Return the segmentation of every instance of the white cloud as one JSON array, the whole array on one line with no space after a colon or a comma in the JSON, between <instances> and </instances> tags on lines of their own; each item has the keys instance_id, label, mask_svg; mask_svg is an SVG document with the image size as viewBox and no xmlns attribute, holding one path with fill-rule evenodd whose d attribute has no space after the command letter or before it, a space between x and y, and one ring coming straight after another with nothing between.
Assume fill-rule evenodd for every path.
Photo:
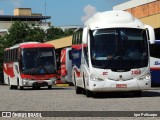
<instances>
[{"instance_id":1,"label":"white cloud","mask_svg":"<svg viewBox=\"0 0 160 120\"><path fill-rule=\"evenodd\" d=\"M11 0L11 1L13 4L15 8L17 8L21 6L21 4L22 0Z\"/></svg>"},{"instance_id":2,"label":"white cloud","mask_svg":"<svg viewBox=\"0 0 160 120\"><path fill-rule=\"evenodd\" d=\"M0 15L4 15L4 10L0 10Z\"/></svg>"},{"instance_id":3,"label":"white cloud","mask_svg":"<svg viewBox=\"0 0 160 120\"><path fill-rule=\"evenodd\" d=\"M85 15L81 17L81 20L84 22L89 18L94 15L97 11L95 7L91 5L86 5L88 6L85 6L83 10L85 14L83 14Z\"/></svg>"}]
</instances>

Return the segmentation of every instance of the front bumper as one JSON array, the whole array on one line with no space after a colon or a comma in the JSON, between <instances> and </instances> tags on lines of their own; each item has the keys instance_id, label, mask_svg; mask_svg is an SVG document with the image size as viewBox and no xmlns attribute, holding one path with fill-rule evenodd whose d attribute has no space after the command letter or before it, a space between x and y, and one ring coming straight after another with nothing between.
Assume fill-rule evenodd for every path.
<instances>
[{"instance_id":1,"label":"front bumper","mask_svg":"<svg viewBox=\"0 0 160 120\"><path fill-rule=\"evenodd\" d=\"M37 86L42 87L52 85L53 85L53 81L51 80L23 80L22 85L23 86L30 87L34 86L39 87Z\"/></svg>"},{"instance_id":2,"label":"front bumper","mask_svg":"<svg viewBox=\"0 0 160 120\"><path fill-rule=\"evenodd\" d=\"M134 79L126 81L120 81L108 80L109 79L102 81L90 81L89 84L88 88L90 91L99 92L119 91L132 91L143 90L150 89L151 87L151 81L149 80L140 80Z\"/></svg>"}]
</instances>

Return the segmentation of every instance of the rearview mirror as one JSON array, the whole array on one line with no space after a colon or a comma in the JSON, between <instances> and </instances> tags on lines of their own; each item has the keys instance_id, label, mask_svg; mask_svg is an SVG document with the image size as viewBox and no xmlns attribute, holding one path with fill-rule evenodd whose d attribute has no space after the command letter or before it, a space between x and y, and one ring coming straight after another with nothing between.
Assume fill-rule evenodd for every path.
<instances>
[{"instance_id":1,"label":"rearview mirror","mask_svg":"<svg viewBox=\"0 0 160 120\"><path fill-rule=\"evenodd\" d=\"M155 33L153 27L149 26L150 25L145 25L145 27L148 31L148 38L149 36L148 40L150 41L150 44L154 44L155 42Z\"/></svg>"},{"instance_id":2,"label":"rearview mirror","mask_svg":"<svg viewBox=\"0 0 160 120\"><path fill-rule=\"evenodd\" d=\"M83 43L87 43L88 35L88 29L89 28L85 27L84 26L83 31L82 37L83 35L82 40Z\"/></svg>"}]
</instances>

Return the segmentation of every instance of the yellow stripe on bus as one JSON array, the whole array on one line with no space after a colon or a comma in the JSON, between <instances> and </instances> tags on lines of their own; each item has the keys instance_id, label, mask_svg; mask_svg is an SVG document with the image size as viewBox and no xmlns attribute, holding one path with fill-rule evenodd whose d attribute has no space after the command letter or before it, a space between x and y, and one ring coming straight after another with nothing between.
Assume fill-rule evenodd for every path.
<instances>
[{"instance_id":1,"label":"yellow stripe on bus","mask_svg":"<svg viewBox=\"0 0 160 120\"><path fill-rule=\"evenodd\" d=\"M63 86L68 87L70 85L68 84L56 84L56 86L61 86L59 87Z\"/></svg>"}]
</instances>

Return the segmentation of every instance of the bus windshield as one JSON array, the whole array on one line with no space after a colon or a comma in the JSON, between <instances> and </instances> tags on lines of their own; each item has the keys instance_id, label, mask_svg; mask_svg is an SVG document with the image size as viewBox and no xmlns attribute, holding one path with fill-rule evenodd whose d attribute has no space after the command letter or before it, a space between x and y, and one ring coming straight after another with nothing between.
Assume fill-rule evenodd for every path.
<instances>
[{"instance_id":1,"label":"bus windshield","mask_svg":"<svg viewBox=\"0 0 160 120\"><path fill-rule=\"evenodd\" d=\"M21 61L22 65L22 73L27 74L51 74L56 73L55 59L54 54L54 49L52 48L23 48L21 54L22 54L21 59L22 57Z\"/></svg>"},{"instance_id":2,"label":"bus windshield","mask_svg":"<svg viewBox=\"0 0 160 120\"><path fill-rule=\"evenodd\" d=\"M146 31L142 29L128 28L112 28L110 29L99 29L90 31L90 35L91 41L90 39L91 55L91 60L93 67L99 68L110 69L117 71L120 70L129 70L134 68L138 68L145 67L148 65L148 46L147 42Z\"/></svg>"}]
</instances>

